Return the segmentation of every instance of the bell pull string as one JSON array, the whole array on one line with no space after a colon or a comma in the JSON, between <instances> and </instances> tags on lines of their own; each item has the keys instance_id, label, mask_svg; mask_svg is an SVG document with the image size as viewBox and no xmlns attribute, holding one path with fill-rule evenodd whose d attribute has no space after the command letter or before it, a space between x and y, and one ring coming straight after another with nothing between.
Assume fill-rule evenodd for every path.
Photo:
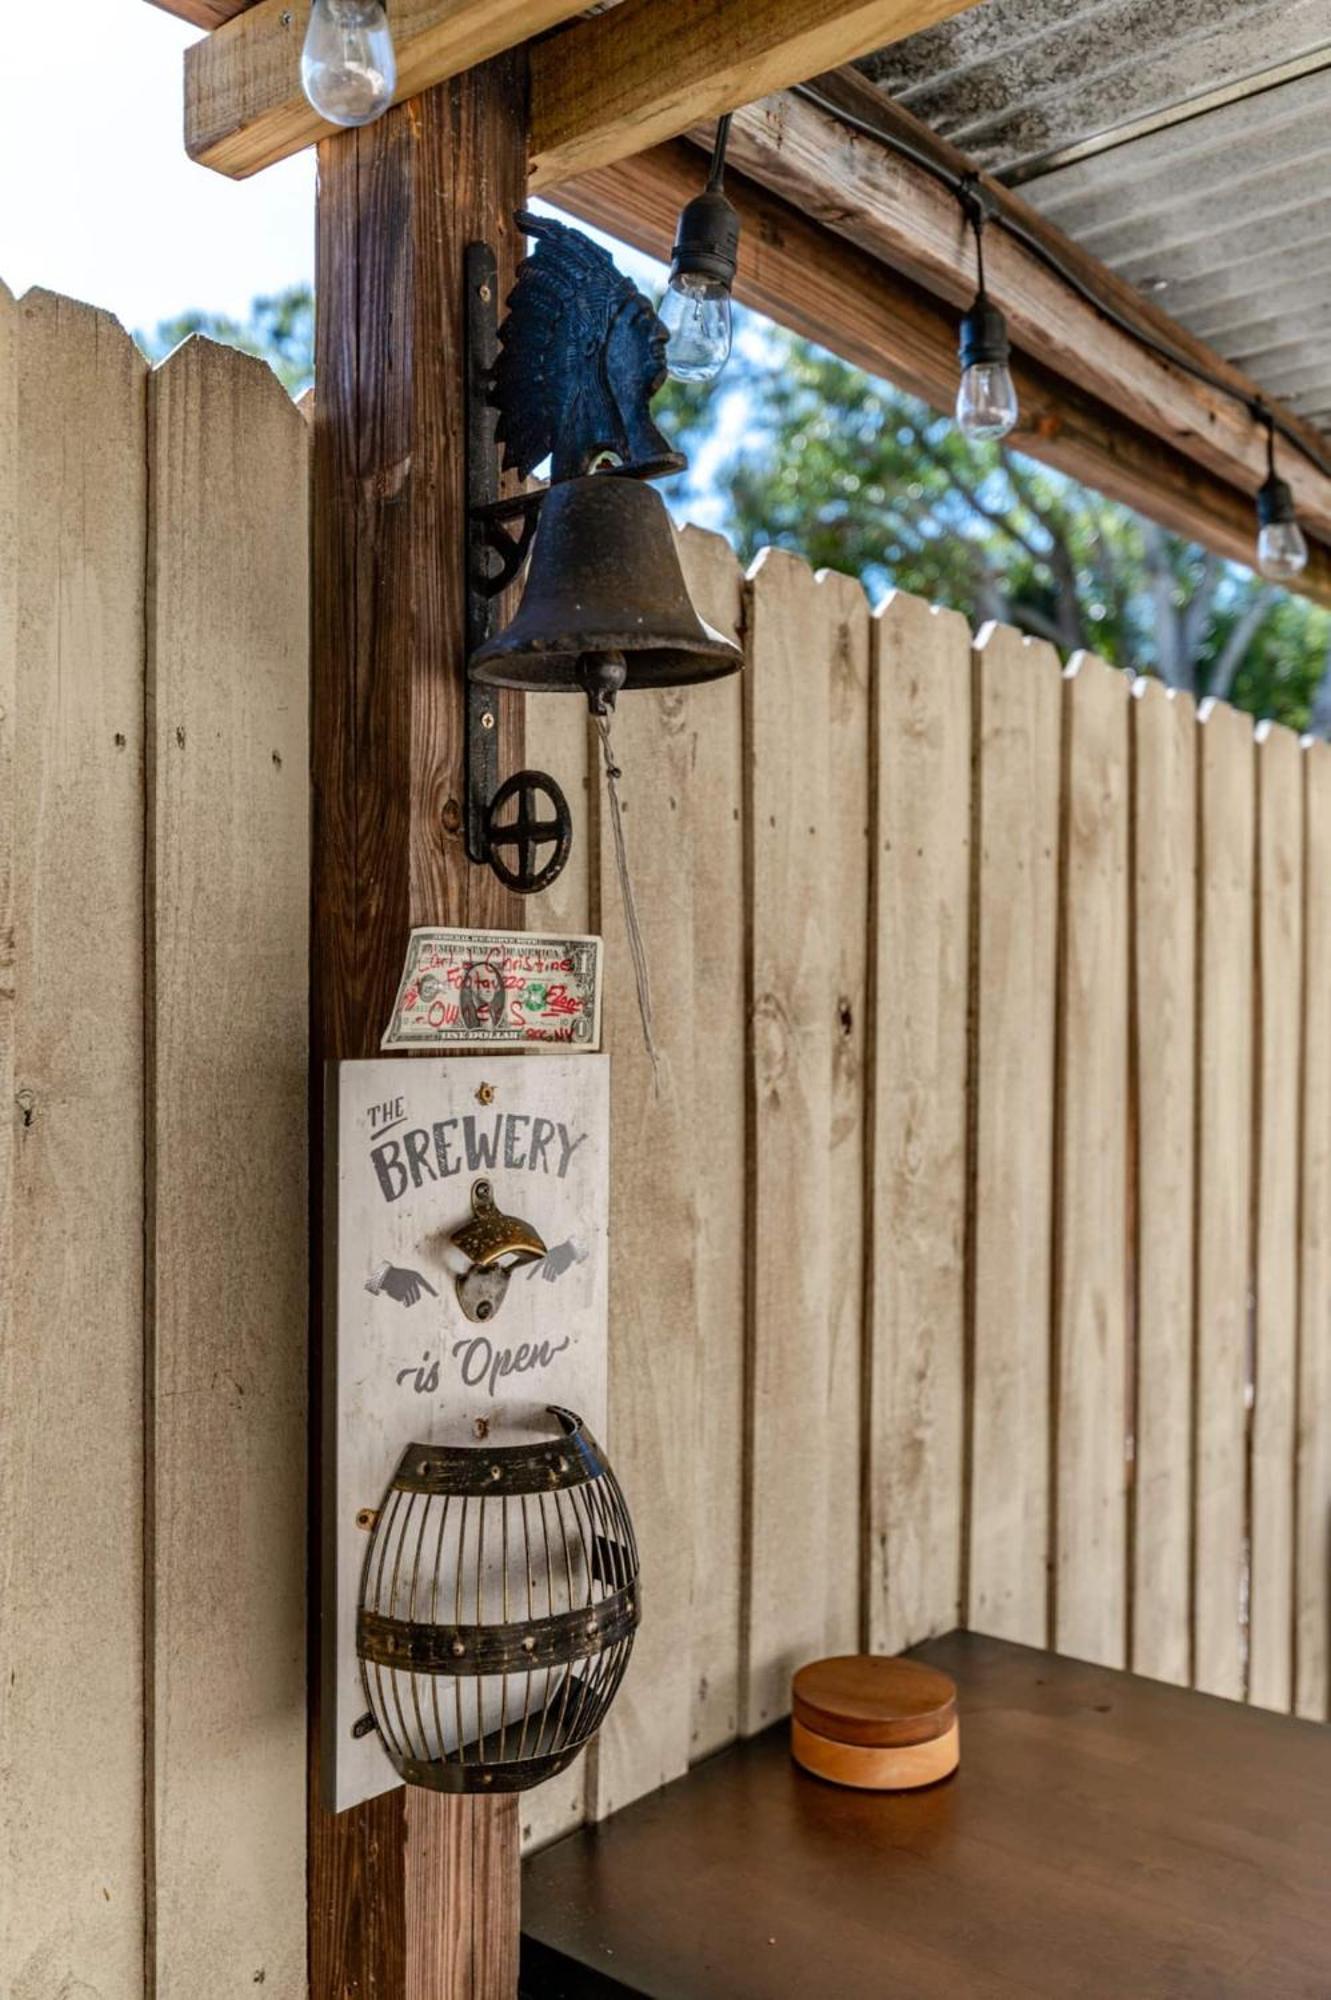
<instances>
[{"instance_id":1,"label":"bell pull string","mask_svg":"<svg viewBox=\"0 0 1331 2000\"><path fill-rule=\"evenodd\" d=\"M616 867L623 906L628 945L634 973L644 1044L651 1063L655 1093L660 1094L660 1072L659 1055L654 1036L654 1021L649 968L629 866L623 822L623 807L618 785L622 772L614 760L609 714L593 714L601 744L615 850Z\"/></svg>"}]
</instances>

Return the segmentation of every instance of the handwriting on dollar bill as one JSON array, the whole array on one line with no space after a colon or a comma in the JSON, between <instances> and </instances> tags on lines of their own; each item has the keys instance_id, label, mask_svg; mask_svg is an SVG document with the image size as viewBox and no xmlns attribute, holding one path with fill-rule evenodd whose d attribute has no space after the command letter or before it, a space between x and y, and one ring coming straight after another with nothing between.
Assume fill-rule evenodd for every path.
<instances>
[{"instance_id":1,"label":"handwriting on dollar bill","mask_svg":"<svg viewBox=\"0 0 1331 2000\"><path fill-rule=\"evenodd\" d=\"M531 934L422 928L412 932L391 1021L382 1040L381 1047L489 1050L545 1046L593 1051L600 1045L601 939L587 936L561 937Z\"/></svg>"}]
</instances>

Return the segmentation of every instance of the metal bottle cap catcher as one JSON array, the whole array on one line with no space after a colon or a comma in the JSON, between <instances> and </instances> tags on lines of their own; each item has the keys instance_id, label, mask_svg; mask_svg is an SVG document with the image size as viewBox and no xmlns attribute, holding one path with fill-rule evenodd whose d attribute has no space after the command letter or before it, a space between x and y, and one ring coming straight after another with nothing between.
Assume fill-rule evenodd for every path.
<instances>
[{"instance_id":1,"label":"metal bottle cap catcher","mask_svg":"<svg viewBox=\"0 0 1331 2000\"><path fill-rule=\"evenodd\" d=\"M558 1774L596 1734L624 1676L639 1621L638 1554L628 1511L613 1470L576 1413L551 1406L558 1437L506 1446L407 1446L379 1514L363 1572L356 1645L370 1713L394 1768L406 1782L449 1793L519 1792Z\"/></svg>"},{"instance_id":2,"label":"metal bottle cap catcher","mask_svg":"<svg viewBox=\"0 0 1331 2000\"><path fill-rule=\"evenodd\" d=\"M503 324L495 329L493 252L473 245L468 260L469 476L473 545L469 595L468 851L472 859L494 863L497 848L517 844L495 809L499 798L521 793L520 822L538 825L536 799L550 800L543 845L557 850L545 864L523 847L520 867L503 871L509 886L527 893L548 886L568 855L568 809L552 778L530 771L499 787L492 688L582 693L597 716L608 716L619 691L703 682L737 671L743 660L739 647L703 622L690 600L663 500L643 482L682 470L688 463L653 422L650 403L665 382L667 329L644 295L587 236L552 219L519 211L516 223L536 244L520 269ZM552 466L549 488L500 500L495 443L503 447L503 467L525 480L547 456ZM492 600L514 581L531 551L531 564L520 607L505 631L493 633Z\"/></svg>"}]
</instances>

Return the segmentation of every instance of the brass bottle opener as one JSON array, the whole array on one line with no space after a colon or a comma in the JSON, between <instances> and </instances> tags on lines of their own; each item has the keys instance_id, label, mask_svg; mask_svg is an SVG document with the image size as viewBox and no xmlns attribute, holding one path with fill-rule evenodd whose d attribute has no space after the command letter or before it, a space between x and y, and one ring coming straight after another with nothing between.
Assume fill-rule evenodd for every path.
<instances>
[{"instance_id":1,"label":"brass bottle opener","mask_svg":"<svg viewBox=\"0 0 1331 2000\"><path fill-rule=\"evenodd\" d=\"M526 1220L503 1213L496 1206L491 1182L479 1179L472 1187L472 1219L453 1233L451 1240L470 1261L469 1269L455 1279L455 1290L467 1319L484 1323L495 1316L504 1300L513 1270L546 1257L547 1245Z\"/></svg>"}]
</instances>

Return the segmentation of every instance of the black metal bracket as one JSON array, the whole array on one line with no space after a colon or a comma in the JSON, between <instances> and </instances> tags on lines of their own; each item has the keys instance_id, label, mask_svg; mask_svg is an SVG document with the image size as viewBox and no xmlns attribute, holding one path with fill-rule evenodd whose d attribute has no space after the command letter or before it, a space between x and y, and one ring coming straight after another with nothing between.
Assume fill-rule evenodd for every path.
<instances>
[{"instance_id":1,"label":"black metal bracket","mask_svg":"<svg viewBox=\"0 0 1331 2000\"><path fill-rule=\"evenodd\" d=\"M498 500L498 472L493 415L487 405L488 385L497 350L497 265L493 251L484 243L468 244L464 261L466 295L465 328L466 426L468 526L466 561L466 659L493 633L493 618L486 531L481 514ZM490 860L487 826L489 804L498 786L498 713L493 691L468 681L466 692L465 743L466 786L466 846L469 859L482 865Z\"/></svg>"},{"instance_id":2,"label":"black metal bracket","mask_svg":"<svg viewBox=\"0 0 1331 2000\"><path fill-rule=\"evenodd\" d=\"M494 630L494 602L517 577L531 548L544 492L538 491L500 500L496 416L488 398L498 347L498 275L495 254L487 243L468 244L464 260L465 291L466 467L468 522L466 558L466 657L470 660ZM529 895L549 886L566 866L572 839L571 815L561 787L547 773L525 770L499 784L498 713L495 689L467 680L464 743L466 786L465 837L469 860L491 867L510 890ZM503 825L499 814L515 798L519 812L513 825ZM550 803L550 817L538 817L534 802L542 796ZM499 849L516 848L514 865L500 858ZM539 855L551 848L549 858L538 867Z\"/></svg>"}]
</instances>

